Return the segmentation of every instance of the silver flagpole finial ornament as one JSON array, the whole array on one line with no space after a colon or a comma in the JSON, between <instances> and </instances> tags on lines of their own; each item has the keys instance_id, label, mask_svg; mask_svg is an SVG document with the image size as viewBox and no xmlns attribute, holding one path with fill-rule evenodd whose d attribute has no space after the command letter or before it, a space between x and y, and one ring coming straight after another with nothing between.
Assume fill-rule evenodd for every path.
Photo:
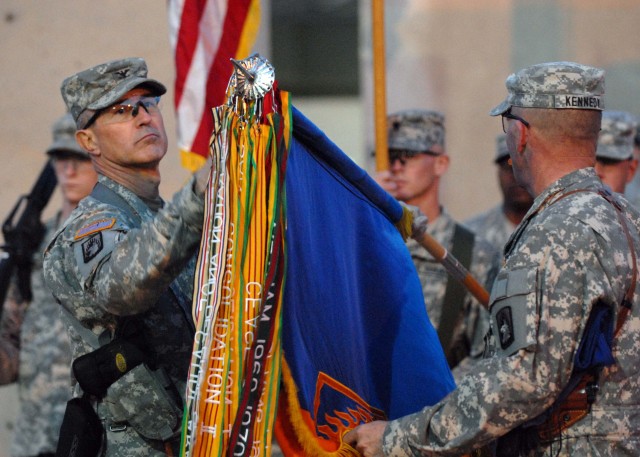
<instances>
[{"instance_id":1,"label":"silver flagpole finial ornament","mask_svg":"<svg viewBox=\"0 0 640 457\"><path fill-rule=\"evenodd\" d=\"M255 100L264 97L265 94L272 89L275 79L275 72L273 66L264 58L257 54L251 56L242 60L230 59L235 68L229 83L234 89L235 95L247 100Z\"/></svg>"}]
</instances>

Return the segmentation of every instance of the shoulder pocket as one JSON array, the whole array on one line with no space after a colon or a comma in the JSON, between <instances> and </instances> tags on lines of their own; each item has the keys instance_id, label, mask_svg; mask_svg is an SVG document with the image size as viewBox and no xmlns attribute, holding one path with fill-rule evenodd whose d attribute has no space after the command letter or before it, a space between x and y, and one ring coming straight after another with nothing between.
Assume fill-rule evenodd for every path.
<instances>
[{"instance_id":1,"label":"shoulder pocket","mask_svg":"<svg viewBox=\"0 0 640 457\"><path fill-rule=\"evenodd\" d=\"M495 350L498 355L505 356L511 355L520 349L535 345L536 339L537 313L536 295L537 269L533 267L522 267L513 269L500 271L494 283L491 294L491 330L495 338Z\"/></svg>"}]
</instances>

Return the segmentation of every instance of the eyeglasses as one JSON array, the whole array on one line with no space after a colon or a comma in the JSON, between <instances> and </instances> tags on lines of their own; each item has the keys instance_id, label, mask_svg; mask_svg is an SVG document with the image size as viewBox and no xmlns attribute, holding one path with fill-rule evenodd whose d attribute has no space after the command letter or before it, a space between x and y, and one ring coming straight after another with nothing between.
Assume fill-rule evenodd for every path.
<instances>
[{"instance_id":1,"label":"eyeglasses","mask_svg":"<svg viewBox=\"0 0 640 457\"><path fill-rule=\"evenodd\" d=\"M431 156L437 156L441 154L428 150L424 151L403 150L395 149L389 149L389 161L392 165L397 159L402 165L406 164L407 159L412 158L420 154L423 154Z\"/></svg>"},{"instance_id":2,"label":"eyeglasses","mask_svg":"<svg viewBox=\"0 0 640 457\"><path fill-rule=\"evenodd\" d=\"M530 124L524 119L516 115L512 114L510 110L509 110L504 113L503 113L501 118L502 122L502 128L504 133L506 133L507 129L507 127L505 123L505 118L516 120L520 122L528 128L530 127Z\"/></svg>"},{"instance_id":3,"label":"eyeglasses","mask_svg":"<svg viewBox=\"0 0 640 457\"><path fill-rule=\"evenodd\" d=\"M160 96L143 96L137 98L127 99L101 110L99 110L89 119L84 128L88 128L95 122L98 117L102 117L105 124L123 123L129 121L137 116L141 107L149 114L153 115L160 111Z\"/></svg>"}]
</instances>

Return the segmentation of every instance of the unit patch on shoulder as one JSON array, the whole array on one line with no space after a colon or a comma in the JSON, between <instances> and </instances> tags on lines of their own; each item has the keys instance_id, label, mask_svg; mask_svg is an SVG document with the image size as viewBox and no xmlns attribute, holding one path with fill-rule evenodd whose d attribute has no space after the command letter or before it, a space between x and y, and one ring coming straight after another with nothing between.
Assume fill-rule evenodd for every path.
<instances>
[{"instance_id":1,"label":"unit patch on shoulder","mask_svg":"<svg viewBox=\"0 0 640 457\"><path fill-rule=\"evenodd\" d=\"M94 222L77 230L74 239L77 240L100 231L112 228L116 222L116 218L112 218L108 219L105 219Z\"/></svg>"},{"instance_id":2,"label":"unit patch on shoulder","mask_svg":"<svg viewBox=\"0 0 640 457\"><path fill-rule=\"evenodd\" d=\"M515 338L513 331L513 322L511 308L510 306L506 306L498 311L496 315L496 319L497 327L499 334L499 339L502 350L510 346L513 342Z\"/></svg>"},{"instance_id":3,"label":"unit patch on shoulder","mask_svg":"<svg viewBox=\"0 0 640 457\"><path fill-rule=\"evenodd\" d=\"M99 232L94 234L82 242L82 249L83 259L85 264L92 260L103 248L103 242L102 233Z\"/></svg>"}]
</instances>

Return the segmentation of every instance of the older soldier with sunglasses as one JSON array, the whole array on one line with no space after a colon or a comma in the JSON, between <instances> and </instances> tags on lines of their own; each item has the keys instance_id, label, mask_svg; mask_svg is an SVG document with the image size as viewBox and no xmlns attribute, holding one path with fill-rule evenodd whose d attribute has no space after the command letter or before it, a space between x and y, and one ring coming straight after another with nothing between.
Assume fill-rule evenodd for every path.
<instances>
[{"instance_id":1,"label":"older soldier with sunglasses","mask_svg":"<svg viewBox=\"0 0 640 457\"><path fill-rule=\"evenodd\" d=\"M419 208L428 219L427 232L465 265L480 283L489 288L498 268L499 254L490 244L456 222L440 204L440 183L449 166L449 156L445 150L445 118L441 113L427 110L406 110L388 116L388 140L390 167L386 180L378 180L396 199ZM420 245L415 240L409 239L407 244L422 283L427 312L431 321L436 329L453 373L457 377L467 371L481 356L484 349L484 336L488 328L488 315L479 302L454 279L448 276L444 267Z\"/></svg>"},{"instance_id":2,"label":"older soldier with sunglasses","mask_svg":"<svg viewBox=\"0 0 640 457\"><path fill-rule=\"evenodd\" d=\"M75 121L77 141L88 153L100 177L91 195L83 200L51 242L45 254L44 266L47 284L60 303L72 343L75 396L93 407L99 421L87 439L68 423L62 425L59 448L67 446L76 450L80 439L85 453L97 454L94 436L105 437L100 446L105 456L141 455L150 456L178 455L181 418L194 329L191 313L192 280L195 256L200 241L203 216L203 194L210 167L204 167L166 203L159 195L160 174L159 165L167 150L167 138L159 106L160 98L166 91L164 84L147 77L147 66L142 58L128 58L104 63L80 72L64 80L61 89L63 98ZM94 423L95 416L81 408L83 423ZM80 413L69 405L66 412L70 416Z\"/></svg>"}]
</instances>

